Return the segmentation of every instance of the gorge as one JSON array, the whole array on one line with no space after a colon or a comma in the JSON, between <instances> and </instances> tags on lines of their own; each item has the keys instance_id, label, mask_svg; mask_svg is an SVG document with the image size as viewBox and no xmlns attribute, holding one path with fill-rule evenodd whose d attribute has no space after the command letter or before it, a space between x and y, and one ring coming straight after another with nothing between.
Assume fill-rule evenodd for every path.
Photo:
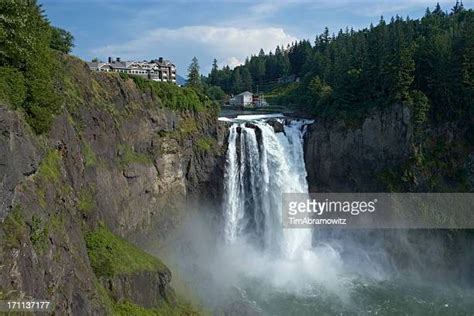
<instances>
[{"instance_id":1,"label":"gorge","mask_svg":"<svg viewBox=\"0 0 474 316\"><path fill-rule=\"evenodd\" d=\"M425 311L463 314L472 309L473 234L469 231L372 231L282 230L278 209L280 192L317 192L425 190L432 184L434 174L428 159L434 145L426 142L420 147L419 134L413 122L410 108L400 104L381 110L374 110L358 125L348 121L306 120L275 115L266 117L238 117L219 121L216 109L206 104L206 99L185 88L147 84L138 80L113 74L91 73L83 62L68 56L61 56L63 76L60 87L65 105L46 135L36 136L22 113L3 102L0 111L1 241L0 287L2 299L49 298L58 314L129 314L143 311L166 314L191 314L206 311L227 314L261 314L375 312ZM473 181L468 147L453 146L463 142L464 128L447 124L423 131L431 137L446 136L442 140L454 161L468 170L467 181ZM438 183L453 191L465 184L451 180L447 166L438 173ZM177 110L172 107L172 94L180 95L178 102L189 107ZM426 160L418 160L421 147Z\"/></svg>"}]
</instances>

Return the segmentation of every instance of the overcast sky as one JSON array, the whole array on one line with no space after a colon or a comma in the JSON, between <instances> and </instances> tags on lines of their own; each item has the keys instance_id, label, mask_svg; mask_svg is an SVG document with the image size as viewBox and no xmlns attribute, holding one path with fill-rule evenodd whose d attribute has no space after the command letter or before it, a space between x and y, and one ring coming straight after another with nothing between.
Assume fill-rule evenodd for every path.
<instances>
[{"instance_id":1,"label":"overcast sky","mask_svg":"<svg viewBox=\"0 0 474 316\"><path fill-rule=\"evenodd\" d=\"M40 0L52 24L68 30L73 33L75 40L74 54L86 60L97 57L105 61L108 56L119 56L123 59L148 59L162 56L173 61L177 66L178 74L185 76L187 67L193 56L197 56L203 73L207 75L214 57L218 60L220 66L227 64L234 66L244 61L247 56L258 53L261 47L267 52L274 49L277 45L285 45L298 39L313 39L328 26L331 32L336 32L341 28L351 27L355 29L364 28L372 22L376 24L382 14L387 21L395 14L417 18L422 16L428 6L432 8L436 5L436 1L417 0L395 0L390 1L362 0L269 1L265 2L249 1L213 1L91 0ZM454 5L455 0L439 0L443 10L449 10ZM474 0L464 0L465 8L474 8Z\"/></svg>"}]
</instances>

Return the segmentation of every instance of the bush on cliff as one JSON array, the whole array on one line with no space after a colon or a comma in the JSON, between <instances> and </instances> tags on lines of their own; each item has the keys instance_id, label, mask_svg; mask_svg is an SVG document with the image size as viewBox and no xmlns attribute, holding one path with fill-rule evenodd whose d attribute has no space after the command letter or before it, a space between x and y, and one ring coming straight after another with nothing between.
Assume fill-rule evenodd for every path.
<instances>
[{"instance_id":1,"label":"bush on cliff","mask_svg":"<svg viewBox=\"0 0 474 316\"><path fill-rule=\"evenodd\" d=\"M159 99L164 107L174 110L181 110L179 111L188 110L198 112L204 111L215 108L215 104L205 95L199 91L193 88L176 86L175 84L169 83L156 82L152 80L148 80L138 76L126 76L131 78L142 92L148 92Z\"/></svg>"}]
</instances>

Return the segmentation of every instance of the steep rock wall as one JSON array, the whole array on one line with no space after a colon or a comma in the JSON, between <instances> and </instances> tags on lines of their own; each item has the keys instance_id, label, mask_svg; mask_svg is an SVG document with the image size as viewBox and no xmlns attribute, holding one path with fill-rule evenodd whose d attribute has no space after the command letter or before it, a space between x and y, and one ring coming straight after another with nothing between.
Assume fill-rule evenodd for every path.
<instances>
[{"instance_id":1,"label":"steep rock wall","mask_svg":"<svg viewBox=\"0 0 474 316\"><path fill-rule=\"evenodd\" d=\"M188 212L185 206L197 200L218 206L223 170L223 132L217 123L216 114L212 111L171 110L163 106L163 101L150 91L142 89L130 79L111 74L91 73L83 62L64 56L61 92L66 103L47 136L35 136L20 113L0 105L0 218L2 222L0 232L0 298L39 298L53 300L57 314L102 314L110 311L108 296L124 298L135 283L144 285L141 271L115 277L108 295L100 284L107 284L106 280L98 278L89 260L85 234L105 225L116 235L135 242L142 238L163 240ZM169 270L147 279L154 280L153 287L165 289L169 288ZM154 306L154 298L149 302L137 301L144 306ZM164 296L162 292L145 296ZM156 300L175 304L165 298Z\"/></svg>"},{"instance_id":2,"label":"steep rock wall","mask_svg":"<svg viewBox=\"0 0 474 316\"><path fill-rule=\"evenodd\" d=\"M413 128L410 123L410 111L406 108L398 105L384 111L373 113L366 118L359 128L349 128L345 121L328 122L318 120L308 128L305 140L305 157L310 191L319 192L331 191L335 192L376 191L380 188L380 172L389 166L397 164L408 159L412 151L411 145L413 140Z\"/></svg>"}]
</instances>

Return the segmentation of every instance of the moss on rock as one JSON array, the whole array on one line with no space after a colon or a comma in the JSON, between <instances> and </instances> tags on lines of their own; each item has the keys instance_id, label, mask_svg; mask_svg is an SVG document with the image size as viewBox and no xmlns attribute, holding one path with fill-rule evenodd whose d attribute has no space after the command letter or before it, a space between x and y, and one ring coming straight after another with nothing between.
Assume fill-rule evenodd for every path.
<instances>
[{"instance_id":1,"label":"moss on rock","mask_svg":"<svg viewBox=\"0 0 474 316\"><path fill-rule=\"evenodd\" d=\"M61 175L61 171L60 167L61 157L57 150L49 150L41 162L37 174L39 178L50 181L54 183L58 183L60 179Z\"/></svg>"},{"instance_id":2,"label":"moss on rock","mask_svg":"<svg viewBox=\"0 0 474 316\"><path fill-rule=\"evenodd\" d=\"M86 234L86 244L88 253L93 270L98 277L109 277L121 274L127 274L139 271L168 271L168 268L158 259L139 249L123 239L113 234L110 230L102 226L95 230Z\"/></svg>"},{"instance_id":3,"label":"moss on rock","mask_svg":"<svg viewBox=\"0 0 474 316\"><path fill-rule=\"evenodd\" d=\"M194 308L192 305L185 303L179 303L173 306L166 304L159 308L145 308L134 304L128 301L124 301L114 305L114 315L123 316L133 315L142 316L165 316L198 315L202 315L202 313Z\"/></svg>"}]
</instances>

